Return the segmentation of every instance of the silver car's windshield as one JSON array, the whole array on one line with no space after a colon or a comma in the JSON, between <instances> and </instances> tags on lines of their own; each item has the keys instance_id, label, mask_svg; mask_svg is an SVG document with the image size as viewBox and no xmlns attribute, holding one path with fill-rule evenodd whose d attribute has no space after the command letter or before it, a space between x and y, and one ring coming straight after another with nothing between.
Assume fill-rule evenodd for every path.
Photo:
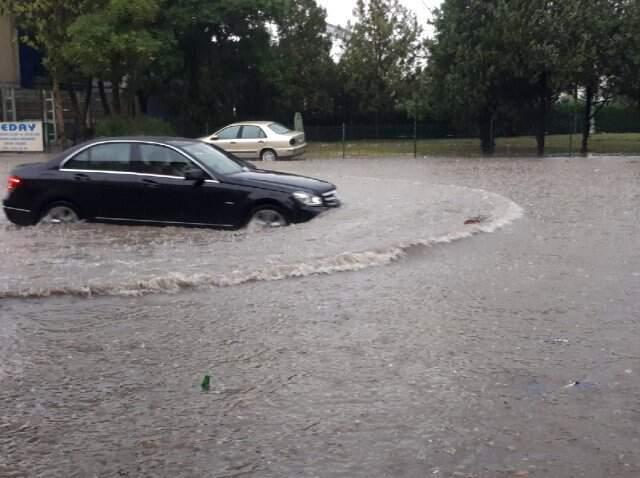
<instances>
[{"instance_id":1,"label":"silver car's windshield","mask_svg":"<svg viewBox=\"0 0 640 478\"><path fill-rule=\"evenodd\" d=\"M284 134L290 132L291 130L283 125L282 125L278 123L273 123L268 125L271 130L278 134Z\"/></svg>"},{"instance_id":2,"label":"silver car's windshield","mask_svg":"<svg viewBox=\"0 0 640 478\"><path fill-rule=\"evenodd\" d=\"M216 173L225 175L240 172L244 170L243 166L228 157L223 153L204 143L186 143L181 145L183 149L196 158L198 162L202 163L206 167Z\"/></svg>"}]
</instances>

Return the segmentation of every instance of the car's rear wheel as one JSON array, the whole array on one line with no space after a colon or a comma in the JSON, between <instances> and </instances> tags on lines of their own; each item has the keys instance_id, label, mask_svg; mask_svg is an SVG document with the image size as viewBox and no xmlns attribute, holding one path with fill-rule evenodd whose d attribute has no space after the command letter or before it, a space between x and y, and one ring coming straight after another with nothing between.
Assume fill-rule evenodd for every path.
<instances>
[{"instance_id":1,"label":"car's rear wheel","mask_svg":"<svg viewBox=\"0 0 640 478\"><path fill-rule=\"evenodd\" d=\"M286 214L278 207L270 205L266 205L258 207L252 211L248 224L248 229L261 229L283 227L289 224Z\"/></svg>"},{"instance_id":2,"label":"car's rear wheel","mask_svg":"<svg viewBox=\"0 0 640 478\"><path fill-rule=\"evenodd\" d=\"M40 219L39 223L44 224L71 224L79 222L81 219L77 209L72 204L65 202L56 202L49 205L45 210Z\"/></svg>"},{"instance_id":3,"label":"car's rear wheel","mask_svg":"<svg viewBox=\"0 0 640 478\"><path fill-rule=\"evenodd\" d=\"M260 155L260 159L263 161L276 161L277 159L277 154L274 150L268 149L266 149L262 151Z\"/></svg>"}]
</instances>

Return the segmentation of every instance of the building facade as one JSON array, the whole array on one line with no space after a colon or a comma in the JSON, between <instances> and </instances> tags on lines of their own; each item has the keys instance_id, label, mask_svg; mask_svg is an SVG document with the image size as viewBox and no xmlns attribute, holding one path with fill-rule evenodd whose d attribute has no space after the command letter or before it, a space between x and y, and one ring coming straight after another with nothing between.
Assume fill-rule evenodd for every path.
<instances>
[{"instance_id":1,"label":"building facade","mask_svg":"<svg viewBox=\"0 0 640 478\"><path fill-rule=\"evenodd\" d=\"M18 87L21 83L19 46L17 32L10 18L0 16L0 87Z\"/></svg>"}]
</instances>

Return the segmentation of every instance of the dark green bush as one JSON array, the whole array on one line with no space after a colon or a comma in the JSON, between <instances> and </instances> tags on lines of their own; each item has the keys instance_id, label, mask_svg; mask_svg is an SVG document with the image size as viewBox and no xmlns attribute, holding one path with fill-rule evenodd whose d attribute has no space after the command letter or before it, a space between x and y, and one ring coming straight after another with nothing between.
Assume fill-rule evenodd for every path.
<instances>
[{"instance_id":1,"label":"dark green bush","mask_svg":"<svg viewBox=\"0 0 640 478\"><path fill-rule=\"evenodd\" d=\"M97 121L96 128L96 136L101 137L128 136L140 135L163 136L175 136L175 131L171 124L160 119L146 116L138 116L134 118L117 116L103 118Z\"/></svg>"}]
</instances>

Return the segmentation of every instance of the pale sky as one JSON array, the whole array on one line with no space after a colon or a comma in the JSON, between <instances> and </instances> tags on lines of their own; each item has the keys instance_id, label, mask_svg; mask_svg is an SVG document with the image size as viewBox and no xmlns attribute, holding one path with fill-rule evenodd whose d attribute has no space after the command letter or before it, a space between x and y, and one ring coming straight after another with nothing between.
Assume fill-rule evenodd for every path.
<instances>
[{"instance_id":1,"label":"pale sky","mask_svg":"<svg viewBox=\"0 0 640 478\"><path fill-rule=\"evenodd\" d=\"M345 25L347 21L352 19L352 12L356 4L356 0L317 0L317 2L327 10L327 19L329 24ZM401 3L415 12L421 24L426 28L426 23L430 16L429 11L441 5L441 0L400 0Z\"/></svg>"}]
</instances>

